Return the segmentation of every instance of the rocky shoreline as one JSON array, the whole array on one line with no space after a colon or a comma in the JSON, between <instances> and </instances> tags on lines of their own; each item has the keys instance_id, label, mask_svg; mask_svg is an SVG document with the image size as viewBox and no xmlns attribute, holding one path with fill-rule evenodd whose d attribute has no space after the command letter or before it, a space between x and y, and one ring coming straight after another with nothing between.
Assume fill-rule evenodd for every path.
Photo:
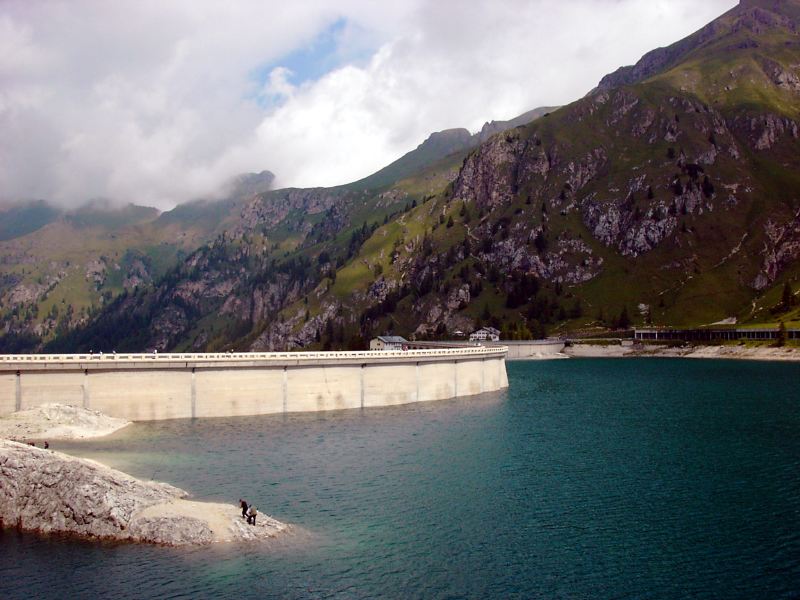
<instances>
[{"instance_id":1,"label":"rocky shoreline","mask_svg":"<svg viewBox=\"0 0 800 600\"><path fill-rule=\"evenodd\" d=\"M606 345L598 344L574 344L563 349L563 353L569 357L584 358L660 357L702 359L728 359L770 361L800 361L800 349L793 347L781 347L733 345L716 345L712 346L690 345L673 347L651 344L610 344Z\"/></svg>"},{"instance_id":2,"label":"rocky shoreline","mask_svg":"<svg viewBox=\"0 0 800 600\"><path fill-rule=\"evenodd\" d=\"M96 462L7 440L0 440L0 527L16 527L21 530L45 534L66 534L88 539L149 543L176 546L268 539L288 530L289 526L260 513L255 526L246 524L237 505L189 501L187 492L165 483L142 481Z\"/></svg>"}]
</instances>

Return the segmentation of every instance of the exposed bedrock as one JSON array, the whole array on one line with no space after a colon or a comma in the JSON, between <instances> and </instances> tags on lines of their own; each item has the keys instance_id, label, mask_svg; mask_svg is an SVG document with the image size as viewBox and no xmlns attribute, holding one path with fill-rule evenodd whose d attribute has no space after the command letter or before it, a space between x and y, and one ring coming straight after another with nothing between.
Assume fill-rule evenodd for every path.
<instances>
[{"instance_id":1,"label":"exposed bedrock","mask_svg":"<svg viewBox=\"0 0 800 600\"><path fill-rule=\"evenodd\" d=\"M0 440L0 520L4 526L40 533L70 534L85 538L152 543L177 546L218 542L268 538L286 530L287 526L265 515L259 515L255 527L245 523L237 506L187 501L185 491L164 483L142 481L96 462L5 440Z\"/></svg>"}]
</instances>

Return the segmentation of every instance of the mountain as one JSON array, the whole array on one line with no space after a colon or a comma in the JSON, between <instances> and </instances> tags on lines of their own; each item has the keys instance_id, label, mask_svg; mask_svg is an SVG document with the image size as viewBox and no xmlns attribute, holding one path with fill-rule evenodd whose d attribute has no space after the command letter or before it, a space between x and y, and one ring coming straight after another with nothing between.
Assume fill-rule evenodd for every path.
<instances>
[{"instance_id":1,"label":"mountain","mask_svg":"<svg viewBox=\"0 0 800 600\"><path fill-rule=\"evenodd\" d=\"M265 170L258 173L250 173L242 174L234 178L229 184L230 190L226 196L235 198L251 196L255 194L263 193L273 188L275 176L272 172Z\"/></svg>"},{"instance_id":2,"label":"mountain","mask_svg":"<svg viewBox=\"0 0 800 600\"><path fill-rule=\"evenodd\" d=\"M416 148L377 172L350 185L366 189L370 189L382 187L409 176L429 164L452 154L462 152L471 148L475 145L473 137L466 128L444 130L431 134L425 141Z\"/></svg>"},{"instance_id":3,"label":"mountain","mask_svg":"<svg viewBox=\"0 0 800 600\"><path fill-rule=\"evenodd\" d=\"M473 135L465 130L450 130L434 133L416 149L375 174L352 184L330 188L272 190L251 196L236 196L217 202L198 201L185 204L161 215L148 229L156 232L159 238L185 242L183 247L213 239L170 273L154 295L144 288L139 294L147 294L147 317L139 316L124 326L113 319L109 331L116 332L127 329L156 332L149 338L139 336L117 345L121 348L168 347L175 343L177 329L192 338L192 348L207 347L210 338L219 337L224 342L244 328L235 317L235 311L244 311L243 302L230 302L228 306L220 306L226 295L236 288L245 288L248 295L247 322L259 323L294 299L305 284L319 277L320 273L305 273L311 263L308 253L314 253L320 268L333 275L354 253L380 223L389 221L439 192L454 179L468 149L478 145L480 133ZM489 129L537 118L548 109L536 109L507 122L493 122L484 126L483 135ZM287 270L290 278L301 277L303 285L286 284L265 292L254 289L264 285L264 280L285 279ZM329 256L330 264L319 264L319 256ZM119 300L130 302L128 287ZM100 348L103 341L96 339L90 346ZM107 319L111 307L97 318ZM278 276L270 271L285 271Z\"/></svg>"},{"instance_id":4,"label":"mountain","mask_svg":"<svg viewBox=\"0 0 800 600\"><path fill-rule=\"evenodd\" d=\"M241 174L231 179L226 185L222 198L212 199L200 199L181 204L169 211L162 213L154 224L156 228L175 231L180 236L203 240L222 231L235 220L237 211L244 202L257 195L262 194L272 189L276 177L273 173L265 170L258 173Z\"/></svg>"},{"instance_id":5,"label":"mountain","mask_svg":"<svg viewBox=\"0 0 800 600\"><path fill-rule=\"evenodd\" d=\"M506 121L496 121L486 122L481 129L481 130L472 136L472 145L476 146L486 141L491 137L496 134L515 127L526 125L558 109L560 107L541 107L526 112L513 119Z\"/></svg>"},{"instance_id":6,"label":"mountain","mask_svg":"<svg viewBox=\"0 0 800 600\"><path fill-rule=\"evenodd\" d=\"M55 220L61 215L61 211L42 200L37 201L17 203L0 209L0 241L10 240L36 231Z\"/></svg>"},{"instance_id":7,"label":"mountain","mask_svg":"<svg viewBox=\"0 0 800 600\"><path fill-rule=\"evenodd\" d=\"M766 41L770 34L782 29L795 34L800 13L794 0L741 0L739 5L721 17L684 39L666 48L659 48L648 53L633 66L622 67L615 72L604 77L598 86L597 90L606 90L621 86L639 83L655 75L669 70L688 59L690 55L705 50L717 53L758 48L758 42L754 37L760 37L762 41Z\"/></svg>"},{"instance_id":8,"label":"mountain","mask_svg":"<svg viewBox=\"0 0 800 600\"><path fill-rule=\"evenodd\" d=\"M7 335L0 338L0 349L18 350L67 331L86 321L121 292L154 283L198 246L213 238L237 219L240 205L248 199L271 188L275 176L267 170L260 173L239 175L230 182L223 200L189 202L163 214L155 208L135 205L117 206L107 200L94 200L74 210L65 211L54 207L44 201L21 203L0 210L0 318L0 330Z\"/></svg>"},{"instance_id":9,"label":"mountain","mask_svg":"<svg viewBox=\"0 0 800 600\"><path fill-rule=\"evenodd\" d=\"M92 201L81 207L64 215L65 220L78 229L86 228L101 227L110 231L117 230L127 227L152 221L160 215L160 211L152 207L141 206L130 203L122 207L114 206L108 201Z\"/></svg>"},{"instance_id":10,"label":"mountain","mask_svg":"<svg viewBox=\"0 0 800 600\"><path fill-rule=\"evenodd\" d=\"M476 146L433 160L436 155L468 142L465 131L449 132L414 151L430 151L429 161L407 161L392 175L376 181L396 180L372 190L363 185L269 191L243 206L237 222L182 261L160 281L119 297L85 326L57 338L50 348L187 349L330 347L362 347L370 336L388 331L428 338L491 323L510 337L648 323L696 326L732 317L747 323L794 317L794 309L781 300L784 287L794 291L800 271L800 75L799 0L744 2L695 34L603 79L589 95L529 123L498 132Z\"/></svg>"},{"instance_id":11,"label":"mountain","mask_svg":"<svg viewBox=\"0 0 800 600\"><path fill-rule=\"evenodd\" d=\"M372 189L386 186L412 175L429 165L446 157L472 149L496 133L534 121L554 109L549 106L528 111L508 121L493 121L485 123L481 130L474 135L464 128L449 129L433 133L418 147L377 172L350 185L357 188Z\"/></svg>"},{"instance_id":12,"label":"mountain","mask_svg":"<svg viewBox=\"0 0 800 600\"><path fill-rule=\"evenodd\" d=\"M153 284L179 264L187 254L213 240L242 237L264 240L262 233L268 230L272 253L292 251L297 243L297 230L314 239L324 239L351 223L371 217L383 218L412 202L411 195L438 193L443 181L453 179L466 149L476 146L479 138L463 130L462 140L454 139L453 130L434 133L420 147L374 175L351 185L334 188L272 190L275 176L269 171L239 175L228 182L223 199L191 201L160 214L154 209L132 205L118 209L105 201L95 201L68 213L57 212L32 235L16 226L18 240L0 247L0 259L7 265L0 280L0 324L6 335L0 338L0 349L15 351L30 347L89 322L116 297ZM416 182L418 190L398 191L416 185L409 182L389 191L389 186L421 169L426 170L426 180ZM538 108L510 121L514 123L536 118L543 110Z\"/></svg>"}]
</instances>

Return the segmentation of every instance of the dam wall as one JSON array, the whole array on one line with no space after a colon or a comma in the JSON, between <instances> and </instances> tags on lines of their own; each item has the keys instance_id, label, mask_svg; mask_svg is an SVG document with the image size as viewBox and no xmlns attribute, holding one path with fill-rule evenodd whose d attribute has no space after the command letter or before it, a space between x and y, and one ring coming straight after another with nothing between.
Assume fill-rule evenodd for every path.
<instances>
[{"instance_id":1,"label":"dam wall","mask_svg":"<svg viewBox=\"0 0 800 600\"><path fill-rule=\"evenodd\" d=\"M497 342L488 341L474 342L468 342L464 340L409 342L410 347L421 349L446 348L473 348L481 346L498 349L503 348L507 351L506 360L512 361L519 360L534 360L564 358L563 351L565 347L565 341L560 339L546 339L544 340L530 340L516 341L504 340Z\"/></svg>"},{"instance_id":2,"label":"dam wall","mask_svg":"<svg viewBox=\"0 0 800 600\"><path fill-rule=\"evenodd\" d=\"M52 355L0 355L0 416L54 402L88 408L112 416L135 421L289 413L386 406L461 397L502 390L508 386L505 364L506 348L470 348L364 352L172 354Z\"/></svg>"},{"instance_id":3,"label":"dam wall","mask_svg":"<svg viewBox=\"0 0 800 600\"><path fill-rule=\"evenodd\" d=\"M565 342L562 340L536 340L534 341L513 341L491 342L483 342L488 347L495 348L506 347L508 351L507 356L507 360L519 360L542 359L563 357L562 353L565 347Z\"/></svg>"}]
</instances>

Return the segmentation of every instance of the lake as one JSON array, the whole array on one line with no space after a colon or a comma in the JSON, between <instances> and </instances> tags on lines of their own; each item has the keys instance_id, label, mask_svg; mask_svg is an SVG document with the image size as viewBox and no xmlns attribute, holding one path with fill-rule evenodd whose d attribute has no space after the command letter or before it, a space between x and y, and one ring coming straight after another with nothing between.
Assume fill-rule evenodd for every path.
<instances>
[{"instance_id":1,"label":"lake","mask_svg":"<svg viewBox=\"0 0 800 600\"><path fill-rule=\"evenodd\" d=\"M397 407L312 414L139 423L100 441L53 443L54 449L93 458L141 478L165 481L190 491L195 499L235 503L241 497L255 503L259 510L296 526L294 533L268 544L247 544L184 549L86 542L34 536L7 530L0 535L0 598L225 598L799 598L800 594L800 364L666 359L574 359L561 361L508 363L509 391L470 398Z\"/></svg>"}]
</instances>

